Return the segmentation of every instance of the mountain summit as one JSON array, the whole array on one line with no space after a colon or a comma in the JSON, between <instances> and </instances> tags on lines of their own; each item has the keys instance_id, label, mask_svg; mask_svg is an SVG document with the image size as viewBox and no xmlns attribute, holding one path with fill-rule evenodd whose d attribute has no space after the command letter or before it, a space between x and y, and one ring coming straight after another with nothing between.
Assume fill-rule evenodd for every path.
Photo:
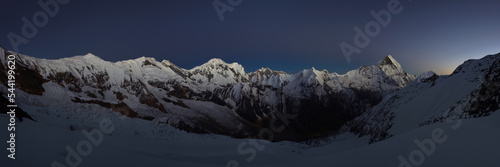
<instances>
[{"instance_id":1,"label":"mountain summit","mask_svg":"<svg viewBox=\"0 0 500 167\"><path fill-rule=\"evenodd\" d=\"M387 55L384 59L384 60L379 63L379 64L383 66L384 65L395 65L397 67L401 67L397 61L390 55Z\"/></svg>"}]
</instances>

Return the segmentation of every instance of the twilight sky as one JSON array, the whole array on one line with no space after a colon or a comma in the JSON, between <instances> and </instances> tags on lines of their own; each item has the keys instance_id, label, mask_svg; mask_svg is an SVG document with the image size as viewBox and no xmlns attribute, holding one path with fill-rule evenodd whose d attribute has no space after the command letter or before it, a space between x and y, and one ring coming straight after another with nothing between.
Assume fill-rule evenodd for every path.
<instances>
[{"instance_id":1,"label":"twilight sky","mask_svg":"<svg viewBox=\"0 0 500 167\"><path fill-rule=\"evenodd\" d=\"M107 61L116 61L135 58L143 56L154 57L159 61L166 59L181 67L188 69L201 64L216 56L228 62L237 62L243 65L248 73L263 67L290 72L295 72L313 67L343 74L362 65L372 65L383 59L385 55L390 54L400 63L407 72L417 75L426 71L434 71L440 74L450 74L459 64L468 59L475 59L500 52L500 2L496 0L459 1L455 0L400 0L401 13L392 15L388 26L379 28L381 32L370 38L370 43L365 47L360 49L361 53L352 55L349 64L339 46L342 41L354 46L355 25L364 31L367 23L376 20L369 11L387 10L388 3L395 0L242 0L241 4L232 7L233 11L223 12L224 20L221 21L211 0L171 0L141 1L123 0L119 1L101 0L71 1L64 5L59 5L59 11L53 17L49 17L46 25L42 25L34 37L23 36L23 15L32 23L34 15L41 16L42 7L34 0L8 0L1 3L0 10L0 44L10 50L14 49L7 35L11 32L25 38L29 42L18 44L19 52L35 57L52 59L92 53ZM218 0L224 5L230 5L238 0ZM43 17L38 17L39 22L43 22ZM47 2L56 0L40 0Z\"/></svg>"}]
</instances>

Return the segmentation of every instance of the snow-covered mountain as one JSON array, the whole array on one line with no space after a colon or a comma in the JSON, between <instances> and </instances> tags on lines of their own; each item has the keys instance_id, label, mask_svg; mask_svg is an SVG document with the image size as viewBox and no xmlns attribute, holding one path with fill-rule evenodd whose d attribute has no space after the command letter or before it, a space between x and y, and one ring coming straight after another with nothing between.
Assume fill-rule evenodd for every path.
<instances>
[{"instance_id":1,"label":"snow-covered mountain","mask_svg":"<svg viewBox=\"0 0 500 167\"><path fill-rule=\"evenodd\" d=\"M458 67L451 75L443 76L439 76L432 72L423 73L414 81L410 83L404 88L396 92L385 97L380 103L347 124L344 128L345 130L359 134L360 136L367 135L371 137L371 142L375 142L430 124L453 121L466 118L473 118L487 116L500 108L500 65L500 54L490 55L478 60L468 60Z\"/></svg>"},{"instance_id":2,"label":"snow-covered mountain","mask_svg":"<svg viewBox=\"0 0 500 167\"><path fill-rule=\"evenodd\" d=\"M13 53L17 56L18 88L32 96L40 96L49 101L63 101L65 105L61 106L68 113L77 112L70 107L79 104L92 104L113 110L129 117L149 120L155 123L165 123L190 132L223 134L235 137L255 137L259 135L259 130L282 124L287 124L287 128L276 133L273 140L303 140L328 135L339 130L345 123L360 115L381 101L383 97L404 87L415 79L416 77L405 72L397 61L390 55L376 65L364 66L341 75L324 70L320 71L313 68L294 74L263 68L248 74L239 63L227 63L220 59L213 59L202 65L189 69L183 69L166 60L158 61L153 58L142 57L135 59L116 62L105 61L92 54L52 60L42 59L6 51L2 48L3 57ZM48 107L55 104L33 101L28 96L24 103L35 106ZM5 74L5 59L2 59L1 73ZM284 120L284 116L290 117Z\"/></svg>"}]
</instances>

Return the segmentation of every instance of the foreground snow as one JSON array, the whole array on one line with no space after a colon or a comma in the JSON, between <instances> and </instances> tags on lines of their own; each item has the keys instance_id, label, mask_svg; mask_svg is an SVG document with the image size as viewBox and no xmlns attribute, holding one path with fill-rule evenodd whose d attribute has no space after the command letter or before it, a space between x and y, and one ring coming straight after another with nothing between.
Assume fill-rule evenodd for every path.
<instances>
[{"instance_id":1,"label":"foreground snow","mask_svg":"<svg viewBox=\"0 0 500 167\"><path fill-rule=\"evenodd\" d=\"M425 155L422 161L417 155L412 158L425 166L499 166L500 162L497 158L500 152L500 134L496 133L500 127L500 114L496 112L487 117L463 120L459 126L455 129L457 122L439 123L421 127L401 134L378 143L368 144L368 137L359 138L349 135L338 136L327 144L319 147L313 147L303 144L288 142L270 143L245 139L235 139L218 135L204 135L185 133L169 126L160 124L156 125L144 120L126 118L121 120L118 114L110 111L97 113L97 119L85 121L72 118L57 118L34 112L30 113L39 122L26 121L18 123L16 132L17 148L16 160L0 159L1 164L9 166L49 166L55 161L67 166L65 159L67 152L64 147L69 146L76 150L76 144L83 140L89 140L80 132L85 129L89 131L99 127L100 118L110 118L115 128L111 135L104 135L101 145L93 147L88 156L82 156L82 163L78 166L208 166L225 166L229 162L238 162L240 166L398 166L401 162L397 157L401 156L408 161L412 152L423 151L413 142L417 140L422 141L432 138L432 132L438 129L442 129L442 138L446 138L445 142L435 144L435 148L430 155ZM255 150L256 157L247 163L247 158L251 157L252 153L245 152L245 150ZM265 148L261 150L248 144L252 141ZM5 123L8 119L7 115L0 115L0 120ZM238 145L244 145L241 149L242 155L238 151ZM81 121L79 126L74 125L75 121ZM6 141L5 135L0 140ZM72 125L74 131L70 130ZM427 144L428 149L432 148Z\"/></svg>"}]
</instances>

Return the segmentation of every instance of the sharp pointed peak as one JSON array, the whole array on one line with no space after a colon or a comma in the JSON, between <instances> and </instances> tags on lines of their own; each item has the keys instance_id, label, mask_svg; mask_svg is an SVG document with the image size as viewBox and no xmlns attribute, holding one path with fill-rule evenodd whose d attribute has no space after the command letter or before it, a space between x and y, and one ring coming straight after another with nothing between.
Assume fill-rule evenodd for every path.
<instances>
[{"instance_id":1,"label":"sharp pointed peak","mask_svg":"<svg viewBox=\"0 0 500 167\"><path fill-rule=\"evenodd\" d=\"M397 63L397 62L391 55L387 55L380 63L382 65L388 65Z\"/></svg>"},{"instance_id":2,"label":"sharp pointed peak","mask_svg":"<svg viewBox=\"0 0 500 167\"><path fill-rule=\"evenodd\" d=\"M394 59L392 55L389 55L385 56L385 58L381 61L379 63L380 66L391 65L397 68L401 68L401 65Z\"/></svg>"}]
</instances>

